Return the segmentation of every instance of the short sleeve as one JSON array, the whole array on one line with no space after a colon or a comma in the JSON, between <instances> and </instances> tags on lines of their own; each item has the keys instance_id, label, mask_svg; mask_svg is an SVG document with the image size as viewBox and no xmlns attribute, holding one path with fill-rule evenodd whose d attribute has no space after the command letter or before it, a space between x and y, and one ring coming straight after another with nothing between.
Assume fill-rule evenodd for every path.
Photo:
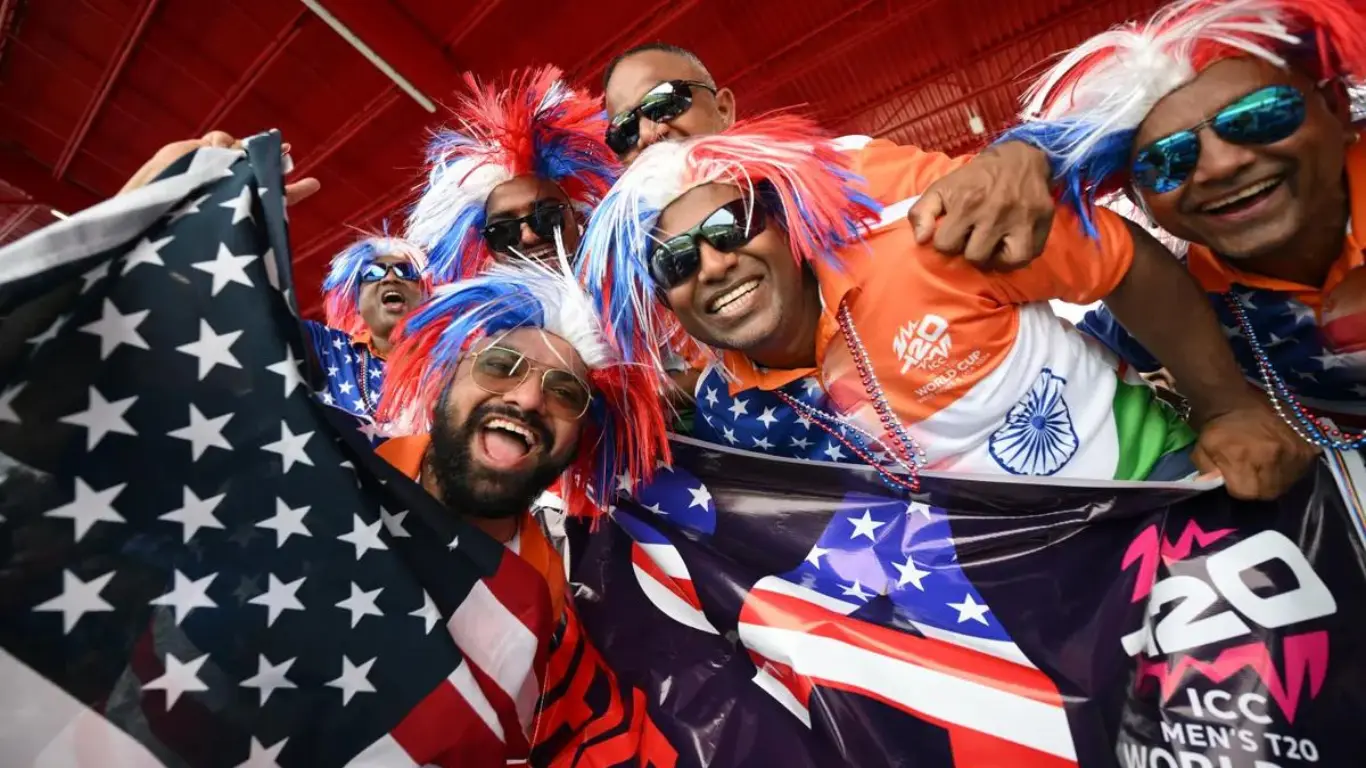
<instances>
[{"instance_id":1,"label":"short sleeve","mask_svg":"<svg viewBox=\"0 0 1366 768\"><path fill-rule=\"evenodd\" d=\"M1086 234L1077 215L1066 207L1058 207L1043 254L1025 268L992 276L1001 300L1006 303L1024 303L1059 299L1076 304L1091 304L1104 298L1114 291L1131 267L1134 255L1133 237L1125 220L1117 214L1102 208L1095 210L1095 221L1099 236L1093 239Z\"/></svg>"},{"instance_id":2,"label":"short sleeve","mask_svg":"<svg viewBox=\"0 0 1366 768\"><path fill-rule=\"evenodd\" d=\"M853 170L867 181L871 194L881 202L888 205L922 194L931 184L970 161L974 155L951 157L942 153L929 152L913 146L902 146L883 139L869 141L861 148L850 153Z\"/></svg>"}]
</instances>

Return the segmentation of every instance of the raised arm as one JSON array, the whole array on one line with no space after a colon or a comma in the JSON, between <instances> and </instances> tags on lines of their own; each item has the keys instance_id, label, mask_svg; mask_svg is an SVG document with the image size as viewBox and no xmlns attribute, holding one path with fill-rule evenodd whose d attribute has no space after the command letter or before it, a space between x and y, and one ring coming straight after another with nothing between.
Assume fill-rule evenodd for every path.
<instances>
[{"instance_id":1,"label":"raised arm","mask_svg":"<svg viewBox=\"0 0 1366 768\"><path fill-rule=\"evenodd\" d=\"M1208 301L1180 263L1161 244L1140 227L1126 220L1133 242L1133 260L1126 274L1104 301L1117 320L1172 373L1191 405L1193 421L1201 433L1192 459L1202 471L1221 471L1231 495L1241 498L1275 498L1302 475L1318 452L1297 436L1270 408L1265 395L1247 384Z\"/></svg>"}]
</instances>

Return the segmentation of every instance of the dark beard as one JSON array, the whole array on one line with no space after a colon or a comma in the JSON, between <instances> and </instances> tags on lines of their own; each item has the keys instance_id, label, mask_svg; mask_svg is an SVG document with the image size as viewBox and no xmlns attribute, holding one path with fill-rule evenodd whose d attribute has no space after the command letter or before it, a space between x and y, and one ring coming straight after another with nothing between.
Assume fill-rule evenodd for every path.
<instances>
[{"instance_id":1,"label":"dark beard","mask_svg":"<svg viewBox=\"0 0 1366 768\"><path fill-rule=\"evenodd\" d=\"M478 465L472 460L471 449L477 426L494 414L512 416L527 423L540 437L543 446L552 445L552 436L539 417L513 408L485 403L474 410L459 429L452 427L447 419L435 418L430 432L431 444L426 460L426 468L439 490L439 500L449 509L459 514L488 519L506 519L527 512L537 497L553 483L571 462L574 451L570 450L566 459L557 460L546 452L535 465L518 471L493 471Z\"/></svg>"}]
</instances>

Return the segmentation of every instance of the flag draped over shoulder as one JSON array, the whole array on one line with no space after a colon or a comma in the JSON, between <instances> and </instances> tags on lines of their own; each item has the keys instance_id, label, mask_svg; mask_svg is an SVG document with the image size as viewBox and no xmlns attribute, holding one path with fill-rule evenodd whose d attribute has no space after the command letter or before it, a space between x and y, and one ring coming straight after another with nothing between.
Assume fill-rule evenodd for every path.
<instances>
[{"instance_id":1,"label":"flag draped over shoulder","mask_svg":"<svg viewBox=\"0 0 1366 768\"><path fill-rule=\"evenodd\" d=\"M498 766L528 749L553 626L545 582L531 567L452 515L373 455L351 418L310 400L312 371L294 313L278 134L250 138L242 151L203 149L177 162L155 183L49 228L0 252L0 699L0 751L5 765L116 766Z\"/></svg>"},{"instance_id":2,"label":"flag draped over shoulder","mask_svg":"<svg viewBox=\"0 0 1366 768\"><path fill-rule=\"evenodd\" d=\"M910 501L893 497L866 469L780 460L687 441L675 445L675 466L619 504L610 523L592 531L570 524L571 584L584 630L620 688L635 687L659 765L903 766L930 767L1195 766L1229 768L1356 764L1366 748L1363 649L1366 645L1366 559L1360 506L1345 504L1333 479L1364 485L1360 456L1318 471L1276 503L1238 503L1223 494L1149 484L1113 484L1101 489L1022 483L925 480L925 493Z\"/></svg>"}]
</instances>

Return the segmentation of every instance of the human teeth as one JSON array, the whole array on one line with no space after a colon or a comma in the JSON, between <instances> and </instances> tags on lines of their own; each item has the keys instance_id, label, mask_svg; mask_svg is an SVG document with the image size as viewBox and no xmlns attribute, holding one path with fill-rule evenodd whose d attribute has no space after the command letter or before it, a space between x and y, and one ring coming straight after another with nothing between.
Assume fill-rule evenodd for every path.
<instances>
[{"instance_id":1,"label":"human teeth","mask_svg":"<svg viewBox=\"0 0 1366 768\"><path fill-rule=\"evenodd\" d=\"M1227 197L1205 205L1204 210L1209 211L1229 206L1267 190L1280 183L1280 179L1271 179L1245 188Z\"/></svg>"},{"instance_id":2,"label":"human teeth","mask_svg":"<svg viewBox=\"0 0 1366 768\"><path fill-rule=\"evenodd\" d=\"M746 295L757 287L757 279L739 285L723 294L712 301L712 311L716 311Z\"/></svg>"},{"instance_id":3,"label":"human teeth","mask_svg":"<svg viewBox=\"0 0 1366 768\"><path fill-rule=\"evenodd\" d=\"M513 433L523 438L529 447L536 444L536 439L533 433L528 429L507 420L495 418L489 421L486 426L486 429L499 429Z\"/></svg>"}]
</instances>

